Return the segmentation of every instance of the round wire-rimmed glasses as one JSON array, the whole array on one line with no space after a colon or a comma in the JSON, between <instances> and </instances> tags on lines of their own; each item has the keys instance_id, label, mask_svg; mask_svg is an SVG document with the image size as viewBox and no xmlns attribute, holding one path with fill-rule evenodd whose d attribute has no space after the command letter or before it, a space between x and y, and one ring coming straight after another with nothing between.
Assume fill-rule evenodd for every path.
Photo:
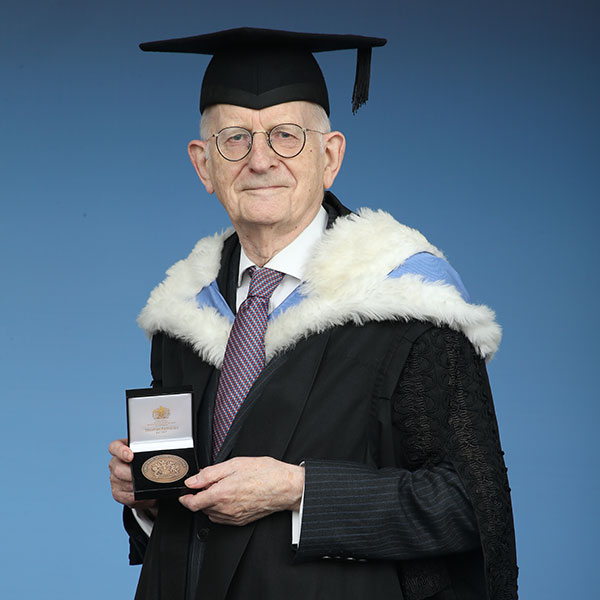
<instances>
[{"instance_id":1,"label":"round wire-rimmed glasses","mask_svg":"<svg viewBox=\"0 0 600 600\"><path fill-rule=\"evenodd\" d=\"M245 158L252 150L254 136L259 133L265 134L269 147L278 155L283 158L292 158L301 153L306 143L306 132L324 133L319 131L302 127L292 123L283 123L274 127L269 131L259 131L251 132L245 128L236 126L225 128L209 137L215 138L217 149L223 158L232 162L236 162Z\"/></svg>"}]
</instances>

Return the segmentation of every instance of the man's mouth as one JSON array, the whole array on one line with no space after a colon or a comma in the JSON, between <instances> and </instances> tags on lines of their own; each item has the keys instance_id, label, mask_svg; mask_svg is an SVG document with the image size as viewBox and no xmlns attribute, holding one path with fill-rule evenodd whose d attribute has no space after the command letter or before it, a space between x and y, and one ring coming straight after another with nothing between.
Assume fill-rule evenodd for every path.
<instances>
[{"instance_id":1,"label":"man's mouth","mask_svg":"<svg viewBox=\"0 0 600 600\"><path fill-rule=\"evenodd\" d=\"M286 187L282 185L262 185L258 186L246 186L242 188L242 191L264 191L280 189L284 187Z\"/></svg>"}]
</instances>

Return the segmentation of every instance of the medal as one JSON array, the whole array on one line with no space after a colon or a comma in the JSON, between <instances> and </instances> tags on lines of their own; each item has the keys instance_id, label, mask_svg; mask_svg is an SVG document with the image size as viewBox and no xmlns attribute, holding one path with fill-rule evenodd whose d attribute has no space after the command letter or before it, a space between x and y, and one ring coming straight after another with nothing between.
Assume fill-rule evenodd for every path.
<instances>
[{"instance_id":1,"label":"medal","mask_svg":"<svg viewBox=\"0 0 600 600\"><path fill-rule=\"evenodd\" d=\"M169 454L161 454L152 457L145 461L140 469L142 473L148 480L158 483L171 483L181 479L189 472L189 465L184 459L178 456Z\"/></svg>"}]
</instances>

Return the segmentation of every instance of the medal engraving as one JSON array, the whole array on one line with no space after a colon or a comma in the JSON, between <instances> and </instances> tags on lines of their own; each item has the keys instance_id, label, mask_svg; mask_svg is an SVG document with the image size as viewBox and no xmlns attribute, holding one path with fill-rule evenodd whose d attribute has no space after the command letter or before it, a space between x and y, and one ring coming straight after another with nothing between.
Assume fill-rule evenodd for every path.
<instances>
[{"instance_id":1,"label":"medal engraving","mask_svg":"<svg viewBox=\"0 0 600 600\"><path fill-rule=\"evenodd\" d=\"M169 454L161 454L153 457L145 461L141 468L142 473L148 480L158 483L171 483L182 478L188 473L189 467L188 463L182 458L178 456Z\"/></svg>"}]
</instances>

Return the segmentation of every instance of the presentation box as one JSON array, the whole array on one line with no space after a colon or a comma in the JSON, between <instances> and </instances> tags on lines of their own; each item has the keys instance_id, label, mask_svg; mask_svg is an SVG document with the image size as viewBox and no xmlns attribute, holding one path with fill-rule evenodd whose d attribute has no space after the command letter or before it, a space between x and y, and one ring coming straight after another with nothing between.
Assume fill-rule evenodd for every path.
<instances>
[{"instance_id":1,"label":"presentation box","mask_svg":"<svg viewBox=\"0 0 600 600\"><path fill-rule=\"evenodd\" d=\"M135 500L140 500L182 496L191 490L184 485L184 480L198 472L194 443L193 427L192 390L187 388L155 388L126 390L128 443L135 456L131 464Z\"/></svg>"}]
</instances>

